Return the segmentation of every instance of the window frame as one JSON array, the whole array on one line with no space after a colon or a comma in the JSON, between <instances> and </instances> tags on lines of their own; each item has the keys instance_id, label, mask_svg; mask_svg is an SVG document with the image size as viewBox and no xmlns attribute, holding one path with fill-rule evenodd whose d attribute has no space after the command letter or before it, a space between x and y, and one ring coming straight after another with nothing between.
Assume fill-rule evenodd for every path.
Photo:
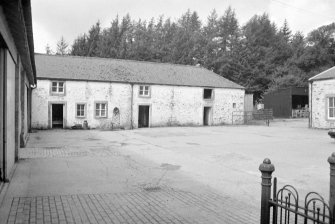
<instances>
[{"instance_id":1,"label":"window frame","mask_svg":"<svg viewBox=\"0 0 335 224\"><path fill-rule=\"evenodd\" d=\"M66 82L63 80L51 80L50 89L50 94L53 95L65 95L66 89ZM60 85L59 84L59 83L63 83L63 91L61 92L59 92ZM56 86L56 91L53 91L54 85L53 87L53 83L57 83Z\"/></svg>"},{"instance_id":2,"label":"window frame","mask_svg":"<svg viewBox=\"0 0 335 224\"><path fill-rule=\"evenodd\" d=\"M211 101L214 100L214 88L203 88L203 100ZM211 90L211 98L205 98L205 90Z\"/></svg>"},{"instance_id":3,"label":"window frame","mask_svg":"<svg viewBox=\"0 0 335 224\"><path fill-rule=\"evenodd\" d=\"M148 98L152 97L151 96L151 86L149 85L139 85L139 88L138 93L139 97ZM147 95L143 94L147 91L148 93ZM148 90L146 90L145 90L147 86ZM142 90L141 89L142 86ZM141 93L142 92L142 95Z\"/></svg>"},{"instance_id":4,"label":"window frame","mask_svg":"<svg viewBox=\"0 0 335 224\"><path fill-rule=\"evenodd\" d=\"M96 101L94 104L94 117L97 119L103 119L108 118L108 102L106 101ZM99 110L100 112L98 116L97 114L97 104L101 104L99 105L105 104L105 116L101 116L101 112L102 110L100 107Z\"/></svg>"},{"instance_id":5,"label":"window frame","mask_svg":"<svg viewBox=\"0 0 335 224\"><path fill-rule=\"evenodd\" d=\"M333 95L327 95L326 98L326 119L330 121L334 121L335 119L335 94L331 94ZM330 117L330 109L334 109L333 110L334 117ZM331 108L330 105L330 99L333 99L333 105Z\"/></svg>"},{"instance_id":6,"label":"window frame","mask_svg":"<svg viewBox=\"0 0 335 224\"><path fill-rule=\"evenodd\" d=\"M75 116L76 118L80 118L81 119L86 118L87 114L87 104L85 103L76 103L75 106ZM78 116L78 105L83 105L84 107L84 111L83 109L84 115L82 116Z\"/></svg>"}]
</instances>

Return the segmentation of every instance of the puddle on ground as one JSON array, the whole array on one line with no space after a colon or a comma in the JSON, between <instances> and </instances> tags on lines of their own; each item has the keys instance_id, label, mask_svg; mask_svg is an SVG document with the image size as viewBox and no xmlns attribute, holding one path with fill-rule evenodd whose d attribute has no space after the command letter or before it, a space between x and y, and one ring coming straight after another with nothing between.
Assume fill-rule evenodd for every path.
<instances>
[{"instance_id":1,"label":"puddle on ground","mask_svg":"<svg viewBox=\"0 0 335 224\"><path fill-rule=\"evenodd\" d=\"M43 147L43 149L61 149L64 147L58 146L52 146L48 147Z\"/></svg>"},{"instance_id":2,"label":"puddle on ground","mask_svg":"<svg viewBox=\"0 0 335 224\"><path fill-rule=\"evenodd\" d=\"M195 143L187 143L185 144L192 145L199 145L201 144Z\"/></svg>"},{"instance_id":3,"label":"puddle on ground","mask_svg":"<svg viewBox=\"0 0 335 224\"><path fill-rule=\"evenodd\" d=\"M96 141L101 139L93 138L87 138L87 140L92 141Z\"/></svg>"},{"instance_id":4,"label":"puddle on ground","mask_svg":"<svg viewBox=\"0 0 335 224\"><path fill-rule=\"evenodd\" d=\"M174 165L166 163L162 163L161 166L161 168L171 171L178 170L182 167L179 165Z\"/></svg>"},{"instance_id":5,"label":"puddle on ground","mask_svg":"<svg viewBox=\"0 0 335 224\"><path fill-rule=\"evenodd\" d=\"M139 185L141 189L145 190L143 191L151 192L155 192L163 190L163 188L157 183L144 183Z\"/></svg>"},{"instance_id":6,"label":"puddle on ground","mask_svg":"<svg viewBox=\"0 0 335 224\"><path fill-rule=\"evenodd\" d=\"M161 190L163 189L159 186L150 186L142 188L146 191L151 192L156 192Z\"/></svg>"}]
</instances>

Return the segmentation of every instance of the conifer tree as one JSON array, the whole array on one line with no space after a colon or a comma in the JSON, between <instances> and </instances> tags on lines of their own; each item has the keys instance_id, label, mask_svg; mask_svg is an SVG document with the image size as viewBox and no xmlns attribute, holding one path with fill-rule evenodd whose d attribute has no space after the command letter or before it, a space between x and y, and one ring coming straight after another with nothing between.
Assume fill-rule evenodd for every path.
<instances>
[{"instance_id":1,"label":"conifer tree","mask_svg":"<svg viewBox=\"0 0 335 224\"><path fill-rule=\"evenodd\" d=\"M64 55L68 54L68 44L65 40L63 36L62 36L60 40L58 41L57 45L57 49L56 54L59 55Z\"/></svg>"}]
</instances>

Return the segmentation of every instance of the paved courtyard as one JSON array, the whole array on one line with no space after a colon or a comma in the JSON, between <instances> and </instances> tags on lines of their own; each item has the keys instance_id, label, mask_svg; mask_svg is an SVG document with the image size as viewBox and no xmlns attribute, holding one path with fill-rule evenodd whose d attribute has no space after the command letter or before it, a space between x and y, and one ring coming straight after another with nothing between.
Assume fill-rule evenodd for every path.
<instances>
[{"instance_id":1,"label":"paved courtyard","mask_svg":"<svg viewBox=\"0 0 335 224\"><path fill-rule=\"evenodd\" d=\"M308 129L306 120L277 120L268 127L263 125L255 126L182 127L139 129L129 131L69 130L57 130L39 131L31 134L27 147L20 150L20 159L0 209L0 223L177 223L257 223L259 218L260 196L260 175L258 167L265 157L269 157L276 168L273 175L278 177L279 186L290 184L296 186L302 195L310 191L318 191L328 199L329 183L329 165L326 160L335 150L335 142L327 136L327 131Z\"/></svg>"}]
</instances>

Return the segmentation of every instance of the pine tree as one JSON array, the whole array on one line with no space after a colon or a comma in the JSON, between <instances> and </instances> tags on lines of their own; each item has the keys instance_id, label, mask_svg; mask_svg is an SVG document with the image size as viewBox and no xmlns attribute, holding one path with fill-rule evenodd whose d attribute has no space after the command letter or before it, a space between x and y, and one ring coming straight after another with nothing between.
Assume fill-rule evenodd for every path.
<instances>
[{"instance_id":1,"label":"pine tree","mask_svg":"<svg viewBox=\"0 0 335 224\"><path fill-rule=\"evenodd\" d=\"M46 54L48 55L52 55L53 53L53 52L49 44L47 44L45 48Z\"/></svg>"},{"instance_id":2,"label":"pine tree","mask_svg":"<svg viewBox=\"0 0 335 224\"><path fill-rule=\"evenodd\" d=\"M280 30L280 34L283 36L287 43L288 42L290 41L292 32L289 27L288 24L287 20L285 18L284 23Z\"/></svg>"},{"instance_id":3,"label":"pine tree","mask_svg":"<svg viewBox=\"0 0 335 224\"><path fill-rule=\"evenodd\" d=\"M62 36L60 40L58 41L57 45L57 49L56 54L59 55L64 55L68 54L68 44L65 40L63 36Z\"/></svg>"},{"instance_id":4,"label":"pine tree","mask_svg":"<svg viewBox=\"0 0 335 224\"><path fill-rule=\"evenodd\" d=\"M96 24L91 27L88 33L87 41L88 47L88 51L86 56L99 56L98 48L98 44L100 37L100 33L101 29L100 26L100 22L99 20Z\"/></svg>"}]
</instances>

